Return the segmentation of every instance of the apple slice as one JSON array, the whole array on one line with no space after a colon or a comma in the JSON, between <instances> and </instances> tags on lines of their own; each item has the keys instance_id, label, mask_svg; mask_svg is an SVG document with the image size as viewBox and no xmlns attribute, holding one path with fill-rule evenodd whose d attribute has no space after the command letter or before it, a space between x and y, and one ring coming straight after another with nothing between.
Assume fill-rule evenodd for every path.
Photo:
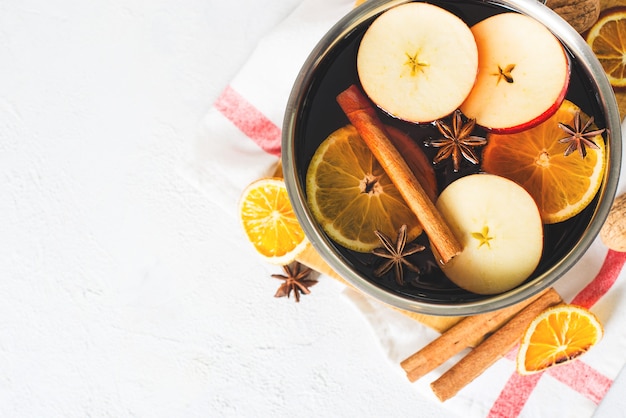
<instances>
[{"instance_id":1,"label":"apple slice","mask_svg":"<svg viewBox=\"0 0 626 418\"><path fill-rule=\"evenodd\" d=\"M458 108L470 92L476 78L478 63L477 47L470 29L460 18L446 10L428 3L407 3L388 10L375 19L362 38L357 55L357 71L363 90L376 105L394 117L415 123L430 122L446 116Z\"/></svg>"},{"instance_id":2,"label":"apple slice","mask_svg":"<svg viewBox=\"0 0 626 418\"><path fill-rule=\"evenodd\" d=\"M565 97L568 88L570 76L569 60L559 40L544 26L530 17L511 12L492 16L474 25L471 29L477 43L479 60L479 71L474 87L460 108L467 117L475 119L476 123L494 132L505 133L517 132L535 126L554 114Z\"/></svg>"},{"instance_id":3,"label":"apple slice","mask_svg":"<svg viewBox=\"0 0 626 418\"><path fill-rule=\"evenodd\" d=\"M488 174L473 174L457 180L444 189L437 200L436 206L464 248L460 254L441 267L445 275L458 286L471 292L479 294L494 294L504 292L517 286L530 276L537 266L542 255L543 243L543 229L539 211L532 197L520 186L504 177Z\"/></svg>"}]
</instances>

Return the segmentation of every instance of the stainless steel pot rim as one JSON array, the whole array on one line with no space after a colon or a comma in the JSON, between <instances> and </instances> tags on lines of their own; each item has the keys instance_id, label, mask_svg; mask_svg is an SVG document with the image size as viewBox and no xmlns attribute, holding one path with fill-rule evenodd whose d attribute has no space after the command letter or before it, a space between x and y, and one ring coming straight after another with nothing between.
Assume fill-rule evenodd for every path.
<instances>
[{"instance_id":1,"label":"stainless steel pot rim","mask_svg":"<svg viewBox=\"0 0 626 418\"><path fill-rule=\"evenodd\" d=\"M407 0L370 0L361 6L351 11L333 26L319 42L307 59L294 84L286 109L283 126L282 153L283 170L288 193L297 217L312 245L333 270L360 291L382 302L398 308L423 314L443 316L460 316L480 313L498 309L517 303L551 286L567 272L584 254L598 235L611 207L617 188L621 164L621 122L614 94L600 63L583 38L565 21L549 8L534 0L475 0L475 2L499 6L531 16L551 30L579 63L596 88L597 100L605 115L610 144L607 148L607 170L604 182L599 192L601 199L582 237L566 256L546 272L530 281L510 291L473 302L457 302L435 303L416 300L385 291L362 277L343 262L331 243L312 216L306 204L305 192L297 177L297 168L295 164L295 137L298 114L306 98L305 94L315 75L316 70L323 59L343 39L362 23L390 8L411 1Z\"/></svg>"}]
</instances>

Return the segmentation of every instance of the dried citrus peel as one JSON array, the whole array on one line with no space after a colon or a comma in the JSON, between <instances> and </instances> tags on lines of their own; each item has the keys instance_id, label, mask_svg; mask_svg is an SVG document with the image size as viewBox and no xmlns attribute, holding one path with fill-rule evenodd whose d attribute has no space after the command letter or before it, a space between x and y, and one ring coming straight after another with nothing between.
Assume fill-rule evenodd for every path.
<instances>
[{"instance_id":1,"label":"dried citrus peel","mask_svg":"<svg viewBox=\"0 0 626 418\"><path fill-rule=\"evenodd\" d=\"M285 265L293 261L306 248L308 241L295 215L288 196L284 180L277 178L262 178L250 184L242 193L239 204L239 213L242 227L247 237L260 255L272 264Z\"/></svg>"},{"instance_id":2,"label":"dried citrus peel","mask_svg":"<svg viewBox=\"0 0 626 418\"><path fill-rule=\"evenodd\" d=\"M557 365L564 364L577 358L587 352L600 341L603 335L603 328L597 317L590 311L582 307L569 304L561 304L547 309L537 316L530 324L522 338L517 357L517 372L523 375L537 373Z\"/></svg>"}]
</instances>

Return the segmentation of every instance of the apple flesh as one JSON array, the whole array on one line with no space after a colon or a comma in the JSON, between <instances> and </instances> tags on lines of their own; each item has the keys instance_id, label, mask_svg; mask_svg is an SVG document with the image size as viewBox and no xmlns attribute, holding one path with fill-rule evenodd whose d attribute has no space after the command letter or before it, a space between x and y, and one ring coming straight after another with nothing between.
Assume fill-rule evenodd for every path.
<instances>
[{"instance_id":1,"label":"apple flesh","mask_svg":"<svg viewBox=\"0 0 626 418\"><path fill-rule=\"evenodd\" d=\"M471 29L478 47L479 69L475 85L460 108L467 117L475 119L477 124L493 132L504 133L516 132L533 127L545 120L555 113L564 99L569 85L570 73L569 61L563 47L557 38L544 26L528 16L510 12L492 16L474 25Z\"/></svg>"},{"instance_id":2,"label":"apple flesh","mask_svg":"<svg viewBox=\"0 0 626 418\"><path fill-rule=\"evenodd\" d=\"M543 248L543 228L539 211L532 197L520 186L504 177L488 174L474 174L462 178L452 183L442 191L435 205L463 247L463 251L441 267L445 275L459 287L477 294L497 294L511 289L517 286L530 276L537 266L541 257Z\"/></svg>"},{"instance_id":3,"label":"apple flesh","mask_svg":"<svg viewBox=\"0 0 626 418\"><path fill-rule=\"evenodd\" d=\"M388 10L375 19L362 38L357 55L357 71L363 90L376 105L394 117L416 123L431 122L446 116L458 108L468 95L475 81L478 67L478 51L470 28L459 18L445 9L426 3L407 3Z\"/></svg>"}]
</instances>

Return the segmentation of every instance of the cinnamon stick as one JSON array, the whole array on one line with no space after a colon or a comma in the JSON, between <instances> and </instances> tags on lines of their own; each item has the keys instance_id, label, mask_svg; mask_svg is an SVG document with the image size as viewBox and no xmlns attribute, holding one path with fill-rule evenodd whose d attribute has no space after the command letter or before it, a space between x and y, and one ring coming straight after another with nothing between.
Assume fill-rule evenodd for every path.
<instances>
[{"instance_id":1,"label":"cinnamon stick","mask_svg":"<svg viewBox=\"0 0 626 418\"><path fill-rule=\"evenodd\" d=\"M382 166L410 208L419 220L431 243L438 253L442 263L446 263L453 257L462 251L462 246L452 232L400 154L390 141L383 125L369 101L356 85L352 85L337 96L337 101L344 112L372 153Z\"/></svg>"},{"instance_id":2,"label":"cinnamon stick","mask_svg":"<svg viewBox=\"0 0 626 418\"><path fill-rule=\"evenodd\" d=\"M545 309L562 302L561 298L555 290L551 288L545 293L515 316L501 328L470 352L460 361L443 374L440 378L431 383L431 388L437 397L442 401L447 400L485 371L489 367L513 348L520 340L525 330L533 319Z\"/></svg>"},{"instance_id":3,"label":"cinnamon stick","mask_svg":"<svg viewBox=\"0 0 626 418\"><path fill-rule=\"evenodd\" d=\"M488 334L493 332L523 309L542 296L548 290L544 290L536 295L514 305L494 311L467 317L462 320L445 332L439 337L400 363L405 371L409 380L413 382L438 367L446 361L466 348L476 346Z\"/></svg>"}]
</instances>

